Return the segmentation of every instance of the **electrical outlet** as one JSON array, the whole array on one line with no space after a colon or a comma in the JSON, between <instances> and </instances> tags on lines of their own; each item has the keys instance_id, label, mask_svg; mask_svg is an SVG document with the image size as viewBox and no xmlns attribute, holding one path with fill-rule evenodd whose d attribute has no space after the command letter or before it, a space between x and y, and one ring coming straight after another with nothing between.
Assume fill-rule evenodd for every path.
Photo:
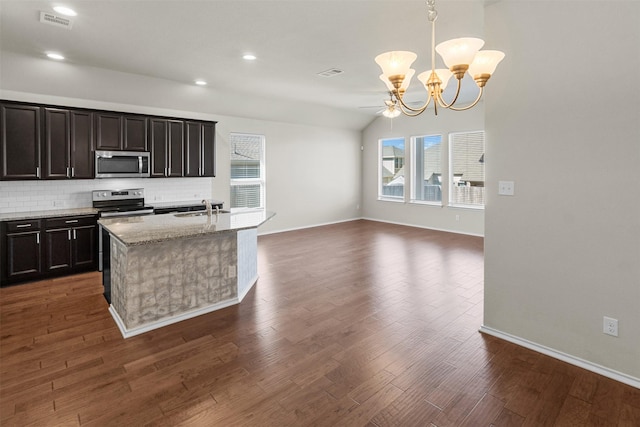
<instances>
[{"instance_id":1,"label":"electrical outlet","mask_svg":"<svg viewBox=\"0 0 640 427\"><path fill-rule=\"evenodd\" d=\"M617 337L618 335L618 320L616 319L610 318L605 316L603 319L603 332L606 334L611 335Z\"/></svg>"},{"instance_id":2,"label":"electrical outlet","mask_svg":"<svg viewBox=\"0 0 640 427\"><path fill-rule=\"evenodd\" d=\"M512 181L499 181L499 189L498 194L500 195L513 196L514 194L514 182Z\"/></svg>"}]
</instances>

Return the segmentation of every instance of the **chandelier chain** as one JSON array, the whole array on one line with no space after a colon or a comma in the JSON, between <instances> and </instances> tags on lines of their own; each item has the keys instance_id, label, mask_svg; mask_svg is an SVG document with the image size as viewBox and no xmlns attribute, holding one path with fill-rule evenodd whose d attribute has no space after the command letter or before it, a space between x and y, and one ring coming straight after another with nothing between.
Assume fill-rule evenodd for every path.
<instances>
[{"instance_id":1,"label":"chandelier chain","mask_svg":"<svg viewBox=\"0 0 640 427\"><path fill-rule=\"evenodd\" d=\"M438 13L437 12L435 8L435 0L427 0L428 13L428 17L429 21L434 22L437 18Z\"/></svg>"}]
</instances>

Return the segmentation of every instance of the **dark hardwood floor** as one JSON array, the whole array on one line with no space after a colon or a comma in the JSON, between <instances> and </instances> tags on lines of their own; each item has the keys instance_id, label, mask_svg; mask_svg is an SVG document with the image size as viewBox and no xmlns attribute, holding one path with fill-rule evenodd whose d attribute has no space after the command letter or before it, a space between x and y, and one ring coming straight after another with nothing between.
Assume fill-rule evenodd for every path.
<instances>
[{"instance_id":1,"label":"dark hardwood floor","mask_svg":"<svg viewBox=\"0 0 640 427\"><path fill-rule=\"evenodd\" d=\"M259 237L259 281L242 304L124 340L112 320L101 294L100 273L91 273L0 289L1 338L0 345L0 426L54 425L151 426L432 426L640 426L640 390L478 332L483 316L483 239L368 221L353 222Z\"/></svg>"}]
</instances>

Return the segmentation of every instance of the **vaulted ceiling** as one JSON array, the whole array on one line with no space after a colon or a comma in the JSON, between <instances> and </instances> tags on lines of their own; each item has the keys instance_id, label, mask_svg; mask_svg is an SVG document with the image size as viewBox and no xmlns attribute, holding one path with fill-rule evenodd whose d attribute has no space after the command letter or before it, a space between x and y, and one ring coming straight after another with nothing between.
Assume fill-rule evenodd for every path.
<instances>
[{"instance_id":1,"label":"vaulted ceiling","mask_svg":"<svg viewBox=\"0 0 640 427\"><path fill-rule=\"evenodd\" d=\"M3 51L44 58L44 52L55 51L64 54L66 62L193 84L195 78L208 81L207 87L287 101L317 104L372 118L388 98L384 85L379 79L380 70L373 59L377 54L390 50L412 50L419 54L414 66L418 73L430 67L430 32L425 1L379 0L261 0L257 1L231 0L194 1L190 0L114 1L93 0L45 1L1 0L0 47ZM439 15L437 22L437 42L460 36L482 36L484 1L440 0L436 5ZM39 22L40 11L51 12L56 4L71 7L78 13L70 30ZM408 95L408 100L425 98L416 78ZM328 78L317 74L330 69L338 69L343 72ZM246 61L242 57L247 52L257 56L256 61Z\"/></svg>"}]
</instances>

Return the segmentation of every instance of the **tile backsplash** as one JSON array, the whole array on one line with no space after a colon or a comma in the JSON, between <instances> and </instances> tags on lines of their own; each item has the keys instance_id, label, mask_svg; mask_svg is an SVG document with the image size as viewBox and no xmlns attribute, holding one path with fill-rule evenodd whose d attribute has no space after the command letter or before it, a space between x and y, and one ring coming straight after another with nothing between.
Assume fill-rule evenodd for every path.
<instances>
[{"instance_id":1,"label":"tile backsplash","mask_svg":"<svg viewBox=\"0 0 640 427\"><path fill-rule=\"evenodd\" d=\"M67 180L0 181L0 214L6 213L61 209L92 207L91 191L105 189L112 190L116 189L145 188L145 202L152 205L154 201L160 202L200 200L204 198L212 199L213 178L142 178L121 179Z\"/></svg>"}]
</instances>

